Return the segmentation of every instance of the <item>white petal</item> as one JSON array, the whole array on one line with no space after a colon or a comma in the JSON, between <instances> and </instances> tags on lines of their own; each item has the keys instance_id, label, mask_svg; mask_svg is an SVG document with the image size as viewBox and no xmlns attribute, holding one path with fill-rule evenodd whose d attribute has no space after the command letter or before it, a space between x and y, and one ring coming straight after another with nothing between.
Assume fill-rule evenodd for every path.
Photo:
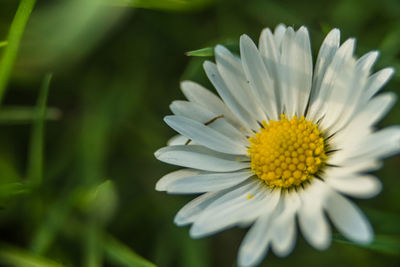
<instances>
[{"instance_id":1,"label":"white petal","mask_svg":"<svg viewBox=\"0 0 400 267\"><path fill-rule=\"evenodd\" d=\"M343 148L354 145L362 139L359 138L366 136L371 132L370 130L376 123L380 121L393 106L397 98L395 94L390 92L386 92L388 93L383 93L373 98L358 111L358 113L345 128L332 137L332 142L340 145L341 148Z\"/></svg>"},{"instance_id":2,"label":"white petal","mask_svg":"<svg viewBox=\"0 0 400 267\"><path fill-rule=\"evenodd\" d=\"M242 67L241 60L236 57L227 49L221 45L217 45L215 49L215 57L217 65L217 68L227 87L235 98L241 105L245 109L255 118L259 121L266 120L265 114L259 102L253 93L248 83Z\"/></svg>"},{"instance_id":3,"label":"white petal","mask_svg":"<svg viewBox=\"0 0 400 267\"><path fill-rule=\"evenodd\" d=\"M281 95L282 99L281 100L285 113L290 118L294 116L295 110L295 90L296 90L293 79L291 78L291 74L295 70L291 70L292 66L293 50L295 35L294 28L288 27L283 38L282 43L281 61L280 68L279 73L280 71L280 75L281 86L280 84L281 91Z\"/></svg>"},{"instance_id":4,"label":"white petal","mask_svg":"<svg viewBox=\"0 0 400 267\"><path fill-rule=\"evenodd\" d=\"M336 227L344 236L352 241L357 243L366 244L370 243L373 239L373 231L370 224L369 224L368 220L356 205L348 200L344 197L332 190L331 190L329 194L326 199L324 206L326 210L328 215L333 223Z\"/></svg>"},{"instance_id":5,"label":"white petal","mask_svg":"<svg viewBox=\"0 0 400 267\"><path fill-rule=\"evenodd\" d=\"M361 136L360 141L353 137L354 146L349 142L352 140L346 140L346 144L350 144L346 146L342 146L340 150L333 153L328 159L329 164L341 166L342 164L347 166L352 165L360 164L363 162L367 162L376 161L380 159L394 155L400 152L400 126L392 126L365 136Z\"/></svg>"},{"instance_id":6,"label":"white petal","mask_svg":"<svg viewBox=\"0 0 400 267\"><path fill-rule=\"evenodd\" d=\"M321 250L327 249L331 242L331 233L329 224L323 210L322 204L324 200L325 189L327 188L323 183L315 179L315 181L304 190L302 191L300 195L302 202L301 206L299 210L299 226L302 232L305 239L315 248Z\"/></svg>"},{"instance_id":7,"label":"white petal","mask_svg":"<svg viewBox=\"0 0 400 267\"><path fill-rule=\"evenodd\" d=\"M301 27L295 34L293 29L289 27L282 42L282 55L281 60L282 64L280 72L281 82L281 86L283 90L284 108L285 106L286 113L290 118L296 114L299 116L303 116L310 96L312 81L312 60L310 42L308 31L305 27Z\"/></svg>"},{"instance_id":8,"label":"white petal","mask_svg":"<svg viewBox=\"0 0 400 267\"><path fill-rule=\"evenodd\" d=\"M350 162L341 162L340 167L333 167L328 170L327 173L338 176L349 174L357 174L364 173L376 170L381 168L383 163L379 160L366 160L364 161L360 161L356 163Z\"/></svg>"},{"instance_id":9,"label":"white petal","mask_svg":"<svg viewBox=\"0 0 400 267\"><path fill-rule=\"evenodd\" d=\"M332 62L328 66L323 76L320 88L317 96L312 103L307 114L307 119L311 119L317 121L321 119L327 112L327 106L328 100L335 87L335 86L342 85L345 80L338 75L343 75L347 74L343 72L343 66L350 63L347 63L352 60L355 44L355 39L349 39L338 49L333 57Z\"/></svg>"},{"instance_id":10,"label":"white petal","mask_svg":"<svg viewBox=\"0 0 400 267\"><path fill-rule=\"evenodd\" d=\"M282 41L284 37L285 33L287 29L287 28L284 24L280 24L275 28L274 32L274 36L277 48L280 48L281 46Z\"/></svg>"},{"instance_id":11,"label":"white petal","mask_svg":"<svg viewBox=\"0 0 400 267\"><path fill-rule=\"evenodd\" d=\"M185 145L188 141L189 139L187 137L180 135L176 135L174 136L168 140L167 145L170 146L181 145ZM191 142L187 145L193 145L194 143L195 142Z\"/></svg>"},{"instance_id":12,"label":"white petal","mask_svg":"<svg viewBox=\"0 0 400 267\"><path fill-rule=\"evenodd\" d=\"M240 128L242 127L238 120L222 101L222 100L210 91L198 84L191 81L185 81L181 83L181 88L183 93L187 99L205 108L211 112L218 115L224 115L224 117L234 125Z\"/></svg>"},{"instance_id":13,"label":"white petal","mask_svg":"<svg viewBox=\"0 0 400 267\"><path fill-rule=\"evenodd\" d=\"M295 244L296 234L296 223L295 217L296 213L300 206L300 199L296 193L289 193L283 196L283 201L281 201L280 210L274 217L272 223L271 227L272 235L271 239L272 245L272 249L276 255L280 257L284 257L288 255L293 249Z\"/></svg>"},{"instance_id":14,"label":"white petal","mask_svg":"<svg viewBox=\"0 0 400 267\"><path fill-rule=\"evenodd\" d=\"M295 41L296 41L295 49L294 53L295 57L292 59L294 64L293 63L295 82L298 88L297 93L297 104L296 113L300 116L304 115L305 110L309 100L312 84L312 80L313 68L311 47L310 43L310 39L308 31L306 27L302 26L296 33Z\"/></svg>"},{"instance_id":15,"label":"white petal","mask_svg":"<svg viewBox=\"0 0 400 267\"><path fill-rule=\"evenodd\" d=\"M332 29L329 33L324 40L319 51L315 67L313 80L313 84L312 95L310 101L310 103L314 102L319 92L321 85L323 79L328 66L332 61L334 55L339 47L340 43L340 31L337 29Z\"/></svg>"},{"instance_id":16,"label":"white petal","mask_svg":"<svg viewBox=\"0 0 400 267\"><path fill-rule=\"evenodd\" d=\"M236 156L219 153L208 149L202 146L195 145L189 146L180 146L171 146L162 148L155 152L155 157L159 160L171 164L191 168L209 171L222 172L229 172L246 168L249 168L250 166L249 162L242 162L247 158L239 158Z\"/></svg>"},{"instance_id":17,"label":"white petal","mask_svg":"<svg viewBox=\"0 0 400 267\"><path fill-rule=\"evenodd\" d=\"M156 188L154 188L158 191L166 191L169 185L175 181L186 177L198 174L200 172L199 170L187 169L183 169L175 171L163 176L156 184Z\"/></svg>"},{"instance_id":18,"label":"white petal","mask_svg":"<svg viewBox=\"0 0 400 267\"><path fill-rule=\"evenodd\" d=\"M390 80L394 73L394 69L390 67L381 70L377 72L369 77L367 86L365 91L365 95L366 99L370 98L374 95Z\"/></svg>"},{"instance_id":19,"label":"white petal","mask_svg":"<svg viewBox=\"0 0 400 267\"><path fill-rule=\"evenodd\" d=\"M274 85L266 69L263 61L259 53L257 48L251 39L246 35L242 35L240 39L240 50L243 68L244 72L258 100L263 104L262 106L267 115L269 119L278 120L279 116L276 103L277 98L275 94Z\"/></svg>"},{"instance_id":20,"label":"white petal","mask_svg":"<svg viewBox=\"0 0 400 267\"><path fill-rule=\"evenodd\" d=\"M364 159L387 157L395 154L400 151L400 126L392 126L383 129L372 134L366 138L358 145L353 148L353 153L350 154L348 158L353 159L357 158L360 160L366 160Z\"/></svg>"},{"instance_id":21,"label":"white petal","mask_svg":"<svg viewBox=\"0 0 400 267\"><path fill-rule=\"evenodd\" d=\"M258 130L259 127L256 120L248 113L248 111L243 108L228 89L224 81L219 73L215 64L211 62L207 61L203 65L206 73L209 79L212 83L225 103L229 108L233 112L243 125L249 129Z\"/></svg>"},{"instance_id":22,"label":"white petal","mask_svg":"<svg viewBox=\"0 0 400 267\"><path fill-rule=\"evenodd\" d=\"M269 189L258 179L250 179L243 183L241 187L231 191L215 201L208 207L194 223L190 230L191 237L196 238L202 237L221 231L238 224L243 221L254 220L258 217L261 212L262 208L265 204L265 199L271 197L271 195L267 190Z\"/></svg>"},{"instance_id":23,"label":"white petal","mask_svg":"<svg viewBox=\"0 0 400 267\"><path fill-rule=\"evenodd\" d=\"M167 116L163 119L169 126L181 134L200 144L205 146L211 149L219 152L239 155L243 155L247 154L246 148L244 144L240 142L240 139L233 140L214 129L196 121L180 116Z\"/></svg>"},{"instance_id":24,"label":"white petal","mask_svg":"<svg viewBox=\"0 0 400 267\"><path fill-rule=\"evenodd\" d=\"M223 117L218 117L222 114L217 115L197 104L192 102L184 101L173 101L170 108L175 115L183 116L196 121L202 123L206 126L211 128L219 132L232 140L239 142L244 146L248 146L251 144L246 137Z\"/></svg>"},{"instance_id":25,"label":"white petal","mask_svg":"<svg viewBox=\"0 0 400 267\"><path fill-rule=\"evenodd\" d=\"M265 90L274 90L275 98L277 109L277 113L280 114L282 113L282 109L280 91L280 78L279 76L280 52L274 37L269 28L265 28L262 32L260 36L259 45L260 56L261 55L267 71L273 84L273 88L265 88Z\"/></svg>"},{"instance_id":26,"label":"white petal","mask_svg":"<svg viewBox=\"0 0 400 267\"><path fill-rule=\"evenodd\" d=\"M371 70L371 69L375 63L379 55L379 52L377 51L370 51L357 60L357 68L358 68L365 71L369 73Z\"/></svg>"},{"instance_id":27,"label":"white petal","mask_svg":"<svg viewBox=\"0 0 400 267\"><path fill-rule=\"evenodd\" d=\"M166 191L170 193L200 193L220 190L234 186L242 182L254 174L251 170L245 170L241 171L227 173L208 173L202 172L198 174L180 179L175 180L166 186Z\"/></svg>"},{"instance_id":28,"label":"white petal","mask_svg":"<svg viewBox=\"0 0 400 267\"><path fill-rule=\"evenodd\" d=\"M275 190L273 193L273 199L265 203L265 207L263 207L263 213L257 220L248 232L245 237L240 246L238 256L238 262L239 266L255 266L259 264L263 259L267 253L269 243L271 240L272 231L271 230L271 220L273 219L271 216L279 202L280 192Z\"/></svg>"},{"instance_id":29,"label":"white petal","mask_svg":"<svg viewBox=\"0 0 400 267\"><path fill-rule=\"evenodd\" d=\"M331 91L327 100L326 105L326 111L325 115L320 124L323 129L331 129L331 133L335 131L338 127L335 123L339 120L343 119L343 113L349 109L350 109L349 104L350 99L354 96L355 88L355 83L359 81L361 87L363 81L361 78L360 73L355 71L356 65L355 59L351 58L342 64L340 70L337 71L335 79L332 83Z\"/></svg>"},{"instance_id":30,"label":"white petal","mask_svg":"<svg viewBox=\"0 0 400 267\"><path fill-rule=\"evenodd\" d=\"M362 198L370 198L378 194L381 190L382 186L380 181L375 177L371 175L355 176L350 174L350 175L338 177L326 177L325 180L326 183L336 190L342 193L353 197Z\"/></svg>"},{"instance_id":31,"label":"white petal","mask_svg":"<svg viewBox=\"0 0 400 267\"><path fill-rule=\"evenodd\" d=\"M194 222L198 217L206 208L208 206L217 199L232 189L229 188L224 190L213 192L206 193L196 198L189 202L183 207L179 211L174 218L174 222L179 226L187 225Z\"/></svg>"},{"instance_id":32,"label":"white petal","mask_svg":"<svg viewBox=\"0 0 400 267\"><path fill-rule=\"evenodd\" d=\"M365 96L364 96L367 83L368 77L370 73L371 69L377 58L379 53L375 51L373 51L366 54L357 61L352 75L352 79L348 79L347 85L344 92L338 95L343 99L341 100L335 100L340 103L340 105L336 105L337 117L333 124L329 126L331 132L336 132L341 129L348 124L352 122L353 118L359 111L365 107ZM332 94L330 101L335 101ZM328 110L327 112L333 112L331 111Z\"/></svg>"}]
</instances>

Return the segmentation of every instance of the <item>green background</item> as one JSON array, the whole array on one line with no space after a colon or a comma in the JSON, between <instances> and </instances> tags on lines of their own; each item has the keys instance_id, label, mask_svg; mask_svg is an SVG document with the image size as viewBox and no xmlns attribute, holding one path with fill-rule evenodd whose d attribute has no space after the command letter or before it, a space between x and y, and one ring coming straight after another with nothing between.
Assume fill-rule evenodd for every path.
<instances>
[{"instance_id":1,"label":"green background","mask_svg":"<svg viewBox=\"0 0 400 267\"><path fill-rule=\"evenodd\" d=\"M157 161L152 154L175 133L163 123L163 116L170 114L168 107L174 99L184 99L179 89L179 82L188 78L211 88L202 69L202 63L213 58L184 56L186 52L223 43L237 50L238 38L245 32L256 41L263 27L273 28L280 23L296 27L306 25L310 31L314 58L327 31L335 27L341 29L342 41L349 37L357 37L357 56L376 49L382 51L375 70L388 65L400 70L400 2L395 0L343 0L331 2L320 1L208 0L137 0L105 1L59 0L55 1L37 1L26 27L0 110L0 262L6 266L153 266L189 267L216 266L235 266L237 251L246 230L235 228L204 239L194 240L188 236L188 227L179 228L173 224L174 214L194 196L176 196L154 191L155 183L163 175L178 168ZM269 253L261 266L400 266L400 181L399 176L400 156L385 160L384 168L377 172L383 183L383 192L373 199L356 201L370 218L377 235L377 241L366 249L347 243L337 234L331 247L323 252L312 249L299 234L295 251L288 258L281 259ZM2 0L0 4L0 43L6 38L20 2L13 0ZM379 126L399 124L400 105L397 104ZM400 87L400 75L398 71L384 90L397 92ZM40 116L44 103L48 73L53 73L47 103L47 114ZM6 51L7 47L0 47L0 55ZM0 65L6 63L2 54Z\"/></svg>"}]
</instances>

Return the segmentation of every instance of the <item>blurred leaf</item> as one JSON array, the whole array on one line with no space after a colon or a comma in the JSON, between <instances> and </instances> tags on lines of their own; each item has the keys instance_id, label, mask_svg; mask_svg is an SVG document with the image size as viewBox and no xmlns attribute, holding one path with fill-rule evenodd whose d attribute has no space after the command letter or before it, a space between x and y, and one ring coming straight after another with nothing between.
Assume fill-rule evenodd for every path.
<instances>
[{"instance_id":1,"label":"blurred leaf","mask_svg":"<svg viewBox=\"0 0 400 267\"><path fill-rule=\"evenodd\" d=\"M155 267L156 265L150 262L134 252L130 248L119 241L110 235L107 235L105 242L104 247L106 254L111 261L120 266L133 267Z\"/></svg>"},{"instance_id":2,"label":"blurred leaf","mask_svg":"<svg viewBox=\"0 0 400 267\"><path fill-rule=\"evenodd\" d=\"M6 41L1 41L0 43L0 47L2 47L7 46L8 42Z\"/></svg>"},{"instance_id":3,"label":"blurred leaf","mask_svg":"<svg viewBox=\"0 0 400 267\"><path fill-rule=\"evenodd\" d=\"M2 101L8 81L10 77L17 56L20 43L26 24L34 7L36 0L21 0L19 5L15 16L10 28L7 39L8 45L5 47L2 59L0 61L0 103Z\"/></svg>"},{"instance_id":4,"label":"blurred leaf","mask_svg":"<svg viewBox=\"0 0 400 267\"><path fill-rule=\"evenodd\" d=\"M101 245L103 242L100 229L96 222L93 219L91 223L86 224L86 231L84 232L86 239L85 238L86 244L86 246L84 256L84 260L85 262L83 266L90 267L100 267L104 265L102 264L103 258L103 253Z\"/></svg>"},{"instance_id":5,"label":"blurred leaf","mask_svg":"<svg viewBox=\"0 0 400 267\"><path fill-rule=\"evenodd\" d=\"M111 218L115 212L117 205L118 198L117 196L116 189L112 181L108 180L95 187L90 189L84 193L83 198L79 203L84 210L86 212L99 223L103 224L108 222Z\"/></svg>"},{"instance_id":6,"label":"blurred leaf","mask_svg":"<svg viewBox=\"0 0 400 267\"><path fill-rule=\"evenodd\" d=\"M215 0L117 0L112 2L113 5L128 6L137 8L154 9L168 10L175 11L185 11L196 10L201 9L215 2Z\"/></svg>"},{"instance_id":7,"label":"blurred leaf","mask_svg":"<svg viewBox=\"0 0 400 267\"><path fill-rule=\"evenodd\" d=\"M61 198L53 202L52 206L47 209L46 217L42 221L38 226L38 230L33 234L32 242L30 247L33 252L40 255L46 253L48 249L52 244L55 238L59 231L65 223L67 216L71 209L72 196L76 196L72 192L69 198Z\"/></svg>"},{"instance_id":8,"label":"blurred leaf","mask_svg":"<svg viewBox=\"0 0 400 267\"><path fill-rule=\"evenodd\" d=\"M214 48L212 47L208 47L204 48L187 52L184 54L187 56L207 57L210 57L214 55Z\"/></svg>"},{"instance_id":9,"label":"blurred leaf","mask_svg":"<svg viewBox=\"0 0 400 267\"><path fill-rule=\"evenodd\" d=\"M400 236L398 235L376 235L374 240L371 244L367 245L364 245L352 242L347 240L346 238L339 234L335 234L333 238L333 240L339 243L370 249L378 252L399 256L400 254Z\"/></svg>"},{"instance_id":10,"label":"blurred leaf","mask_svg":"<svg viewBox=\"0 0 400 267\"><path fill-rule=\"evenodd\" d=\"M26 185L21 183L7 183L9 184L4 184L0 185L0 203L5 201L10 198L15 197L13 196L24 194L29 192L31 188Z\"/></svg>"},{"instance_id":11,"label":"blurred leaf","mask_svg":"<svg viewBox=\"0 0 400 267\"><path fill-rule=\"evenodd\" d=\"M363 209L370 220L376 231L383 234L398 235L400 235L400 227L399 229L400 221L400 214L394 213L389 212L376 209L369 208L363 207Z\"/></svg>"},{"instance_id":12,"label":"blurred leaf","mask_svg":"<svg viewBox=\"0 0 400 267\"><path fill-rule=\"evenodd\" d=\"M6 107L2 107L0 111L0 124L18 124L31 123L31 122L39 119L41 115L39 110L35 107L12 106L12 107L8 106ZM50 108L52 107L46 109L44 116L44 120L58 120L61 116L61 111L57 108Z\"/></svg>"},{"instance_id":13,"label":"blurred leaf","mask_svg":"<svg viewBox=\"0 0 400 267\"><path fill-rule=\"evenodd\" d=\"M400 50L400 24L397 24L385 37L379 47L379 50L381 50L381 59L380 57L381 64L386 65L393 65L398 64L398 62L397 58L399 54Z\"/></svg>"},{"instance_id":14,"label":"blurred leaf","mask_svg":"<svg viewBox=\"0 0 400 267\"><path fill-rule=\"evenodd\" d=\"M0 247L0 262L4 264L3 266L27 267L61 267L62 265L51 260L46 258L35 255L28 251L13 247L4 245Z\"/></svg>"},{"instance_id":15,"label":"blurred leaf","mask_svg":"<svg viewBox=\"0 0 400 267\"><path fill-rule=\"evenodd\" d=\"M207 47L203 48L186 52L185 53L186 56L203 57L210 57L214 56L214 48L216 47ZM226 41L223 45L232 52L237 54L240 52L240 48L238 42L234 41Z\"/></svg>"},{"instance_id":16,"label":"blurred leaf","mask_svg":"<svg viewBox=\"0 0 400 267\"><path fill-rule=\"evenodd\" d=\"M30 182L36 185L40 184L43 178L43 165L44 127L44 120L46 112L46 105L49 88L52 77L52 74L47 74L44 79L42 85L38 99L37 103L38 113L39 113L35 123L33 126L31 138L29 158L28 161L28 167L27 176Z\"/></svg>"},{"instance_id":17,"label":"blurred leaf","mask_svg":"<svg viewBox=\"0 0 400 267\"><path fill-rule=\"evenodd\" d=\"M30 31L25 45L21 52L18 62L18 74L36 74L49 69L57 71L60 68L65 68L70 66L77 62L93 50L94 48L102 39L124 16L126 9L122 8L111 8L103 4L109 0L92 0L88 1L76 0L61 0L48 2L45 8L39 8L32 16L32 22L29 26Z\"/></svg>"}]
</instances>

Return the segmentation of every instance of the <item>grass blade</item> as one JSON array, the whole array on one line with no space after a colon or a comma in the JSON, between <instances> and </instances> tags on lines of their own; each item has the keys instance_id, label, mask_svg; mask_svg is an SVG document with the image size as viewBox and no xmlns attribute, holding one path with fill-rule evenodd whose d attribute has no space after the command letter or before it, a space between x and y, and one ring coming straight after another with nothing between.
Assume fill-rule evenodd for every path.
<instances>
[{"instance_id":1,"label":"grass blade","mask_svg":"<svg viewBox=\"0 0 400 267\"><path fill-rule=\"evenodd\" d=\"M184 54L187 56L207 57L210 57L214 55L214 48L212 47L208 47L204 48L187 52Z\"/></svg>"},{"instance_id":2,"label":"grass blade","mask_svg":"<svg viewBox=\"0 0 400 267\"><path fill-rule=\"evenodd\" d=\"M367 245L358 244L347 240L346 238L339 234L335 234L333 238L333 240L339 243L355 246L369 249L375 251L387 254L398 256L400 255L400 236L392 235L376 235L374 240L371 244Z\"/></svg>"},{"instance_id":3,"label":"grass blade","mask_svg":"<svg viewBox=\"0 0 400 267\"><path fill-rule=\"evenodd\" d=\"M1 104L5 91L6 87L16 59L18 52L21 39L26 25L32 11L34 7L36 0L21 0L15 16L10 28L8 35L7 41L7 45L4 50L3 56L1 60L0 69L0 102Z\"/></svg>"},{"instance_id":4,"label":"grass blade","mask_svg":"<svg viewBox=\"0 0 400 267\"><path fill-rule=\"evenodd\" d=\"M19 124L30 123L39 119L41 115L39 110L35 107L34 108L30 107L16 106L8 107L2 107L0 111L0 124ZM56 108L47 108L44 115L44 119L52 121L57 120L61 117L61 111Z\"/></svg>"},{"instance_id":5,"label":"grass blade","mask_svg":"<svg viewBox=\"0 0 400 267\"><path fill-rule=\"evenodd\" d=\"M157 267L155 265L134 252L130 248L119 241L110 235L105 238L105 242L104 247L106 254L110 260L120 266L133 267Z\"/></svg>"},{"instance_id":6,"label":"grass blade","mask_svg":"<svg viewBox=\"0 0 400 267\"><path fill-rule=\"evenodd\" d=\"M30 252L14 247L4 245L0 247L0 263L5 264L1 266L13 266L18 267L22 266L27 267L62 267L62 265L49 259L35 255Z\"/></svg>"},{"instance_id":7,"label":"grass blade","mask_svg":"<svg viewBox=\"0 0 400 267\"><path fill-rule=\"evenodd\" d=\"M42 180L43 176L43 154L44 132L44 122L46 111L46 105L49 88L52 77L52 74L47 74L44 79L40 92L38 99L37 106L39 111L39 115L34 125L33 126L31 138L29 159L28 164L28 171L27 176L29 181L36 186L40 184Z\"/></svg>"},{"instance_id":8,"label":"grass blade","mask_svg":"<svg viewBox=\"0 0 400 267\"><path fill-rule=\"evenodd\" d=\"M187 11L198 10L206 7L216 1L214 0L117 0L112 3L112 5L125 6L133 7L137 8L154 9L162 10L177 11Z\"/></svg>"}]
</instances>

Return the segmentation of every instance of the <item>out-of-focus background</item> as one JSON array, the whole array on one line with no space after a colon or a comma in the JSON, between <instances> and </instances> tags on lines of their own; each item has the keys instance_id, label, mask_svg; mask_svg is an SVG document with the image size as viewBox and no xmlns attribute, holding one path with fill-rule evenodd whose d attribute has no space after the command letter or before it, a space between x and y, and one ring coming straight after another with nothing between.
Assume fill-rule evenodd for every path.
<instances>
[{"instance_id":1,"label":"out-of-focus background","mask_svg":"<svg viewBox=\"0 0 400 267\"><path fill-rule=\"evenodd\" d=\"M256 40L264 26L273 28L280 23L296 27L308 25L310 32L314 57L326 33L332 28L340 27L343 39L357 37L357 56L376 48L382 52L375 69L393 65L398 72L384 90L397 92L400 88L400 2L396 0L345 0L333 1L247 0L125 0L114 1L96 0L73 0L41 1L27 0L1 0L0 5L0 176L0 266L163 266L178 267L235 266L237 250L246 230L235 228L208 238L193 241L188 234L188 227L179 228L173 224L173 218L178 209L194 197L168 195L154 190L156 181L163 175L177 168L157 161L152 154L175 133L163 123L163 116L170 114L168 107L171 101L184 98L178 87L181 80L191 79L211 88L202 70L202 63L212 57L185 56L185 52L213 46L220 43L237 50L239 35L246 33ZM299 235L295 250L288 258L280 259L270 253L261 266L400 266L400 156L387 159L383 168L377 174L383 182L383 192L375 199L356 201L371 220L377 235L376 243L366 248L350 244L336 234L330 249L322 252L311 248ZM400 106L398 103L380 125L400 124Z\"/></svg>"}]
</instances>

